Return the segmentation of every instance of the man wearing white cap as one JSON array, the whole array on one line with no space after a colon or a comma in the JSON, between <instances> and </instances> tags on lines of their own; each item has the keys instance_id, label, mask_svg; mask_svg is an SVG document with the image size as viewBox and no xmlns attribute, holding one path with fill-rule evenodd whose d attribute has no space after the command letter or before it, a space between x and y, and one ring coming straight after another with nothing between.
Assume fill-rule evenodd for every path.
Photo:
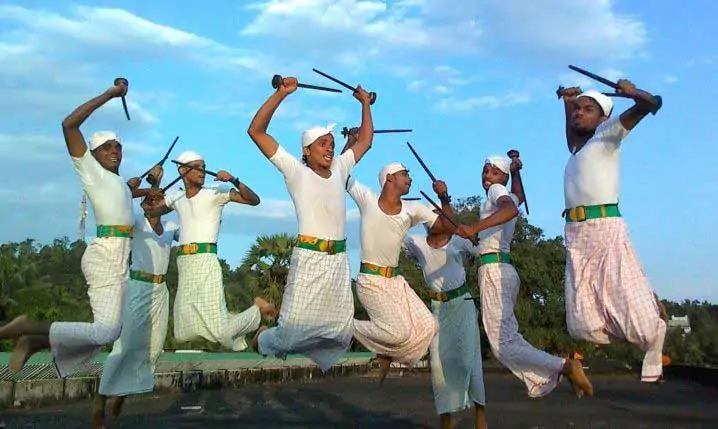
<instances>
[{"instance_id":1,"label":"man wearing white cap","mask_svg":"<svg viewBox=\"0 0 718 429\"><path fill-rule=\"evenodd\" d=\"M357 141L353 148L335 158L335 141L332 132L334 126L313 128L302 133L302 163L289 153L266 131L272 116L282 101L297 89L297 78L284 78L282 83L257 112L248 129L248 134L260 150L282 174L295 207L299 226L298 245L293 249L290 268L277 326L264 331L260 328L253 345L260 354L284 357L290 353L304 354L314 361L322 371L327 371L346 351L351 343L354 306L345 236L346 208L344 189L351 170L371 147L373 131L369 93L359 86L353 95L362 105L362 120Z\"/></svg>"},{"instance_id":2,"label":"man wearing white cap","mask_svg":"<svg viewBox=\"0 0 718 429\"><path fill-rule=\"evenodd\" d=\"M98 132L92 135L89 142L89 151L80 127L91 114L113 98L125 96L128 89L123 81L114 86L75 109L62 123L64 138L75 169L93 208L97 224L97 235L86 248L82 258L82 270L88 285L88 293L93 314L93 322L33 322L24 314L0 328L0 339L19 337L11 358L10 367L11 371L20 371L31 354L50 347L59 376L65 378L92 361L102 346L119 338L122 322L121 314L124 289L129 277L128 266L134 219L132 208L131 192L126 182L118 173L122 158L122 144L113 132Z\"/></svg>"},{"instance_id":3,"label":"man wearing white cap","mask_svg":"<svg viewBox=\"0 0 718 429\"><path fill-rule=\"evenodd\" d=\"M138 394L152 391L154 387L154 369L165 342L168 324L169 306L169 294L165 281L173 241L179 241L179 229L172 221L163 222L159 216L146 216L142 213L135 213L134 237L131 246L132 257L129 282L125 290L122 329L120 337L114 344L112 350L104 364L97 396L93 405L93 427L102 427L104 423L106 397L111 397L110 406L113 417L119 416L125 396L132 394ZM157 177L147 177L154 188L159 187L162 175L161 166ZM150 206L154 197L147 195L140 205L144 208Z\"/></svg>"},{"instance_id":4,"label":"man wearing white cap","mask_svg":"<svg viewBox=\"0 0 718 429\"><path fill-rule=\"evenodd\" d=\"M273 317L276 311L274 305L257 296L254 300L254 305L240 313L229 313L227 308L221 267L217 255L217 242L223 208L230 202L255 206L260 203L259 197L248 187L226 171L218 171L215 180L232 183L236 189L226 190L205 186L205 162L197 152L185 151L176 159L181 165L177 168L183 180L184 189L166 197L156 205L145 210L149 217L175 210L179 216L180 232L177 261L178 275L178 286L173 309L174 336L179 341L191 341L199 337L220 344L234 351L242 351L247 347L245 335L259 328L262 315Z\"/></svg>"},{"instance_id":5,"label":"man wearing white cap","mask_svg":"<svg viewBox=\"0 0 718 429\"><path fill-rule=\"evenodd\" d=\"M381 370L380 383L386 377L392 361L413 365L425 355L438 327L430 311L398 271L398 264L404 238L411 227L421 224L428 226L432 232L451 233L455 227L445 218L441 218L429 208L418 202L401 201L401 197L409 192L412 180L406 167L399 163L391 163L382 168L379 177L381 191L378 196L366 186L351 178L347 184L347 191L356 203L361 213L361 263L356 282L357 295L371 320L354 320L354 327L357 340L377 355ZM450 210L445 182L435 181L432 186L445 207Z\"/></svg>"},{"instance_id":6,"label":"man wearing white cap","mask_svg":"<svg viewBox=\"0 0 718 429\"><path fill-rule=\"evenodd\" d=\"M667 325L661 318L660 304L642 268L629 238L627 228L618 207L619 191L619 165L622 142L630 132L650 111L651 94L638 90L629 80L618 80L618 92L634 98L636 104L619 115L613 115L613 104L610 98L596 91L581 92L580 88L568 88L563 90L566 120L566 134L570 157L565 168L564 179L565 210L562 215L565 219L565 238L567 253L565 284L567 326L572 337L600 344L608 344L613 340L625 340L636 345L645 352L641 378L642 382L658 382L662 377L662 351Z\"/></svg>"},{"instance_id":7,"label":"man wearing white cap","mask_svg":"<svg viewBox=\"0 0 718 429\"><path fill-rule=\"evenodd\" d=\"M487 427L485 408L486 403L483 376L481 345L477 309L471 298L466 284L465 257L478 256L478 246L473 245L471 241L453 234L434 231L425 224L426 235L413 235L405 237L403 246L409 255L415 259L421 268L427 285L430 291L432 313L438 325L438 333L433 337L430 347L430 363L435 406L441 420L442 428L453 428L452 413L459 413L474 404L475 410L475 428L482 429ZM428 206L430 210L436 212L434 206Z\"/></svg>"},{"instance_id":8,"label":"man wearing white cap","mask_svg":"<svg viewBox=\"0 0 718 429\"><path fill-rule=\"evenodd\" d=\"M486 194L486 198L480 209L480 220L473 225L461 225L456 233L465 238L479 236L478 252L481 264L478 271L483 323L494 356L525 383L530 397L542 397L552 392L558 385L563 375L567 376L578 396L593 395L593 388L583 371L581 362L550 355L531 346L518 331L518 325L514 312L516 300L520 285L520 279L514 267L510 263L510 247L518 214L518 206L525 201L518 173L521 165L517 157L513 166L507 158L500 156L492 156L485 160L482 175L482 184ZM506 186L513 171L512 192L508 192Z\"/></svg>"}]
</instances>

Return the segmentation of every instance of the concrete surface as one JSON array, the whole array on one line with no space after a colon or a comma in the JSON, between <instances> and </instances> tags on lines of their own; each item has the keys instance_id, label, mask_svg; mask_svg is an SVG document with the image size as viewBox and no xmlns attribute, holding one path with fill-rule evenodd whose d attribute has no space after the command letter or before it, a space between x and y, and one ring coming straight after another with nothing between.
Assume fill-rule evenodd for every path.
<instances>
[{"instance_id":1,"label":"concrete surface","mask_svg":"<svg viewBox=\"0 0 718 429\"><path fill-rule=\"evenodd\" d=\"M382 387L378 385L375 373L317 380L310 382L291 382L281 385L259 385L132 398L128 400L123 416L116 422L110 421L107 428L288 428L438 428L429 374L423 371L404 376L390 375ZM658 385L641 384L635 375L592 375L596 397L577 399L566 382L547 398L529 399L522 383L510 374L489 372L485 376L488 404L489 428L520 428L533 429L556 428L582 428L659 429L718 428L718 390L674 378ZM86 400L62 406L52 406L29 411L14 410L0 411L0 420L8 428L89 428L90 402ZM458 415L458 428L472 428L472 411L465 411Z\"/></svg>"}]
</instances>

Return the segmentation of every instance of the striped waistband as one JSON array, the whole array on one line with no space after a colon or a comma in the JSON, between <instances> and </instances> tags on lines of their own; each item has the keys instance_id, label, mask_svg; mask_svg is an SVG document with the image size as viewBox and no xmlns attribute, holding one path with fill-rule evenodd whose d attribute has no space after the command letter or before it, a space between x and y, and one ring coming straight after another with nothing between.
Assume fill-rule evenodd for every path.
<instances>
[{"instance_id":1,"label":"striped waistband","mask_svg":"<svg viewBox=\"0 0 718 429\"><path fill-rule=\"evenodd\" d=\"M159 284L166 282L166 275L161 275L153 274L135 270L130 270L130 278L134 280L150 283Z\"/></svg>"},{"instance_id":2,"label":"striped waistband","mask_svg":"<svg viewBox=\"0 0 718 429\"><path fill-rule=\"evenodd\" d=\"M381 266L362 261L360 265L360 273L380 276L388 278L396 277L399 273L399 267L389 267Z\"/></svg>"},{"instance_id":3,"label":"striped waistband","mask_svg":"<svg viewBox=\"0 0 718 429\"><path fill-rule=\"evenodd\" d=\"M298 239L297 247L309 250L326 253L331 255L345 252L346 248L346 240L328 240L310 236L299 234Z\"/></svg>"},{"instance_id":4,"label":"striped waistband","mask_svg":"<svg viewBox=\"0 0 718 429\"><path fill-rule=\"evenodd\" d=\"M194 243L190 243L178 246L178 255L187 255L205 253L217 253L217 243L196 243L192 242Z\"/></svg>"},{"instance_id":5,"label":"striped waistband","mask_svg":"<svg viewBox=\"0 0 718 429\"><path fill-rule=\"evenodd\" d=\"M98 238L116 237L123 238L133 238L134 228L130 225L97 225L96 230L96 234Z\"/></svg>"}]
</instances>

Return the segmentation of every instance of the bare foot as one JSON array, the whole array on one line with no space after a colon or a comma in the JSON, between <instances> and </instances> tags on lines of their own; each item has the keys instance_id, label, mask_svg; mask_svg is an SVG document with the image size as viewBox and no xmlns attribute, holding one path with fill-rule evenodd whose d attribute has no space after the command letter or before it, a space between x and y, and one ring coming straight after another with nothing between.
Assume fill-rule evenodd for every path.
<instances>
[{"instance_id":1,"label":"bare foot","mask_svg":"<svg viewBox=\"0 0 718 429\"><path fill-rule=\"evenodd\" d=\"M266 317L272 318L276 318L278 314L278 310L276 309L275 305L271 303L260 297L254 297L254 304L258 306L261 314Z\"/></svg>"},{"instance_id":2,"label":"bare foot","mask_svg":"<svg viewBox=\"0 0 718 429\"><path fill-rule=\"evenodd\" d=\"M586 394L589 396L593 396L593 387L583 370L583 367L581 361L574 359L569 359L564 367L564 373L567 377L572 385L577 396L580 398Z\"/></svg>"},{"instance_id":3,"label":"bare foot","mask_svg":"<svg viewBox=\"0 0 718 429\"><path fill-rule=\"evenodd\" d=\"M105 407L106 397L99 394L95 396L93 403L92 412L91 429L104 429Z\"/></svg>"},{"instance_id":4,"label":"bare foot","mask_svg":"<svg viewBox=\"0 0 718 429\"><path fill-rule=\"evenodd\" d=\"M377 355L377 359L380 368L379 379L380 384L382 384L387 376L389 372L392 360L390 357L383 355Z\"/></svg>"},{"instance_id":5,"label":"bare foot","mask_svg":"<svg viewBox=\"0 0 718 429\"><path fill-rule=\"evenodd\" d=\"M14 373L20 372L29 358L34 352L33 342L31 336L23 336L18 339L12 352L9 364L9 369Z\"/></svg>"},{"instance_id":6,"label":"bare foot","mask_svg":"<svg viewBox=\"0 0 718 429\"><path fill-rule=\"evenodd\" d=\"M16 317L11 321L0 327L0 339L16 338L22 336L24 333L22 328L30 322L28 315L21 315Z\"/></svg>"},{"instance_id":7,"label":"bare foot","mask_svg":"<svg viewBox=\"0 0 718 429\"><path fill-rule=\"evenodd\" d=\"M110 398L110 412L113 418L118 418L121 413L125 398L124 396L114 396Z\"/></svg>"},{"instance_id":8,"label":"bare foot","mask_svg":"<svg viewBox=\"0 0 718 429\"><path fill-rule=\"evenodd\" d=\"M254 338L253 337L251 348L257 353L259 353L259 344L258 346L259 335L266 330L269 329L267 326L260 326L256 332Z\"/></svg>"}]
</instances>

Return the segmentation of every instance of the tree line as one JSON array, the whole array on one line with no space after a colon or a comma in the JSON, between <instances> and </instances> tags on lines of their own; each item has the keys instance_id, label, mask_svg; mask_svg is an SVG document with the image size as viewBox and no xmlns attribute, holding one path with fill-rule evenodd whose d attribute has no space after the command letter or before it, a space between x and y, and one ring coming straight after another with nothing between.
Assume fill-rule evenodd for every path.
<instances>
[{"instance_id":1,"label":"tree line","mask_svg":"<svg viewBox=\"0 0 718 429\"><path fill-rule=\"evenodd\" d=\"M546 237L542 229L529 223L522 214L517 222L511 254L512 260L521 278L521 287L515 310L521 333L530 343L550 353L567 355L578 352L585 356L604 356L631 364L640 363L643 354L634 345L616 344L600 348L585 342L571 339L566 331L564 297L565 250L562 236ZM20 314L27 314L36 319L51 321L92 321L85 280L80 268L81 259L86 246L83 241L72 241L65 236L43 245L32 239L0 245L0 321L7 321ZM230 311L240 311L252 305L253 296L264 296L279 306L288 273L292 249L296 242L295 235L277 234L269 236L259 236L241 261L236 261L234 269L226 260L221 260L227 304ZM689 316L691 333L685 333L680 329L669 329L666 340L665 351L675 363L700 366L718 366L718 305L687 299L682 302L663 301L670 316ZM402 253L400 260L400 271L428 306L429 299L423 275L413 259ZM473 196L454 202L455 215L460 222L477 221L481 197ZM179 343L173 338L172 308L165 349L199 349L219 351L221 346L201 340L188 343ZM466 258L467 283L473 296L479 297L477 279L478 259ZM176 252L173 251L167 276L167 283L171 296L170 307L177 287ZM356 318L363 319L367 317L355 293ZM490 348L482 329L482 351L486 358L490 357ZM9 351L13 347L11 341L1 341L0 351ZM355 342L351 350L362 350L361 345Z\"/></svg>"}]
</instances>

